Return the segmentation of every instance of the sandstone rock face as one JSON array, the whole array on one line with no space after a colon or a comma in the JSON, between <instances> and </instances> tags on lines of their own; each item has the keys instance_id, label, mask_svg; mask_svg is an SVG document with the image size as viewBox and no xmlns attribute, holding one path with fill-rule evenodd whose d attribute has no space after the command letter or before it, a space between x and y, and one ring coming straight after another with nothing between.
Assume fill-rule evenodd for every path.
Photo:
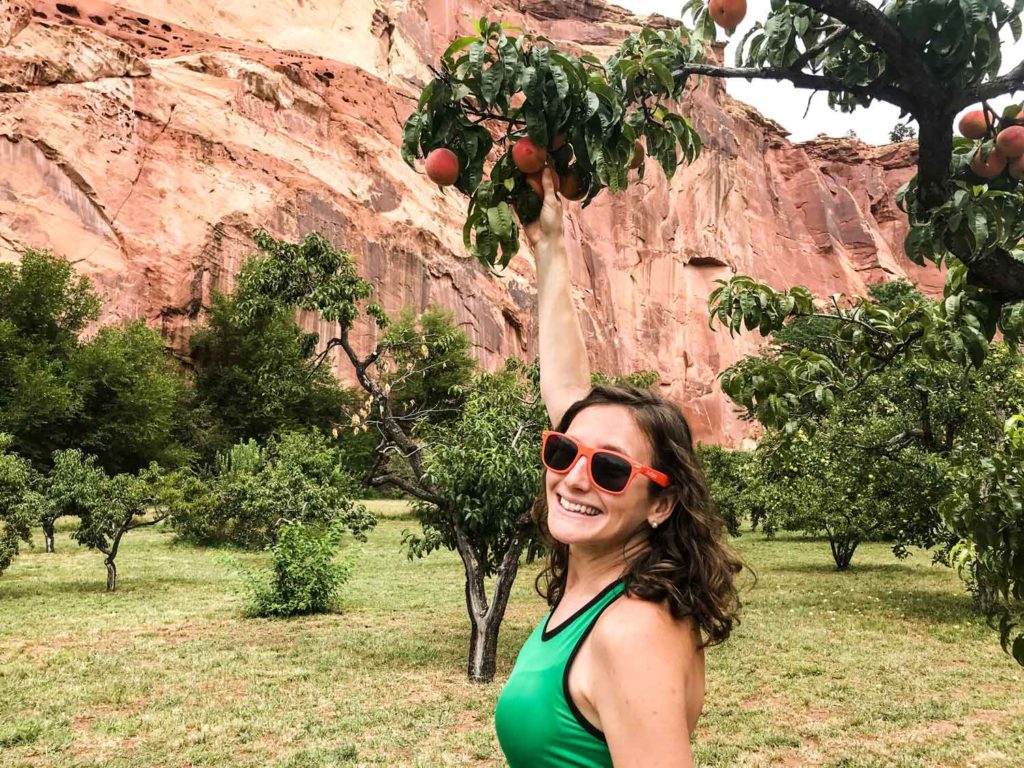
<instances>
[{"instance_id":1,"label":"sandstone rock face","mask_svg":"<svg viewBox=\"0 0 1024 768\"><path fill-rule=\"evenodd\" d=\"M491 3L444 0L264 0L259 3L134 0L131 5L89 1L34 2L29 23L25 2L0 0L0 256L10 261L24 247L48 248L72 258L106 298L103 323L143 317L163 330L173 351L186 356L188 335L214 288L224 288L252 248L254 226L294 240L315 229L353 253L389 311L433 304L450 308L473 340L480 363L493 369L507 356L536 354L534 266L527 250L499 280L487 275L465 251L460 238L466 203L457 193L443 194L399 158L400 127L440 50L485 12L604 57L643 20L597 0L501 0ZM913 174L915 143L876 148L848 139L791 144L781 128L725 94L722 84L707 80L682 107L706 143L702 157L668 183L656 170L621 196L603 195L584 212L570 203L567 223L577 298L595 367L610 373L657 369L663 393L681 402L699 439L737 444L752 431L717 388L716 375L757 346L760 338L709 331L705 299L717 280L742 271L782 288L800 282L818 294L863 293L868 283L906 275L929 293L942 289L939 271L914 267L901 253L906 220L893 204L893 191ZM368 328L355 341L364 350L373 342Z\"/></svg>"}]
</instances>

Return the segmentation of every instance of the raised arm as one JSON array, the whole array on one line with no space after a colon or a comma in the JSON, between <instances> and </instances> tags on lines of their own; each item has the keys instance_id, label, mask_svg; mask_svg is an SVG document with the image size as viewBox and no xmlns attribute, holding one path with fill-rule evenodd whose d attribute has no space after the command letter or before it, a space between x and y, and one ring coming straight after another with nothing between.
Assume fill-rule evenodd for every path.
<instances>
[{"instance_id":1,"label":"raised arm","mask_svg":"<svg viewBox=\"0 0 1024 768\"><path fill-rule=\"evenodd\" d=\"M523 227L523 231L534 249L538 279L540 382L541 395L547 409L552 425L556 425L571 404L585 396L590 391L590 368L581 327L573 303L569 270L563 235L563 213L560 199L553 190L552 170L545 168L543 178L545 197L539 219Z\"/></svg>"}]
</instances>

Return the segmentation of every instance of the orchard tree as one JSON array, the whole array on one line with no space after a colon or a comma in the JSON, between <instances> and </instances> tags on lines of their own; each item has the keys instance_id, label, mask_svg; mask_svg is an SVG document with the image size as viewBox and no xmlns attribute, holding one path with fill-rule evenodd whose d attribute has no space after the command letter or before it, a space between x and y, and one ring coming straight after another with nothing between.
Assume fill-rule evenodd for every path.
<instances>
[{"instance_id":1,"label":"orchard tree","mask_svg":"<svg viewBox=\"0 0 1024 768\"><path fill-rule=\"evenodd\" d=\"M1004 438L994 452L983 451L979 460L962 462L958 468L954 490L943 503L942 511L945 522L962 540L951 552L951 559L968 581L980 583L995 598L988 612L998 629L1003 650L1011 653L1018 663L1024 666L1024 547L1020 544L1024 537L1024 411L1006 420ZM964 449L970 452L975 446Z\"/></svg>"},{"instance_id":2,"label":"orchard tree","mask_svg":"<svg viewBox=\"0 0 1024 768\"><path fill-rule=\"evenodd\" d=\"M29 493L32 480L32 470L28 461L8 451L13 441L12 436L0 433L0 575L8 568L19 551L19 542L29 543L30 539L31 514L27 497Z\"/></svg>"},{"instance_id":3,"label":"orchard tree","mask_svg":"<svg viewBox=\"0 0 1024 768\"><path fill-rule=\"evenodd\" d=\"M186 501L177 484L181 471L168 474L154 463L137 475L122 473L110 476L90 463L90 458L76 449L70 449L61 464L74 476L81 479L78 491L82 508L78 526L72 535L79 543L103 554L107 574L106 591L115 592L117 585L117 572L116 561L124 536L130 531L159 524Z\"/></svg>"},{"instance_id":4,"label":"orchard tree","mask_svg":"<svg viewBox=\"0 0 1024 768\"><path fill-rule=\"evenodd\" d=\"M438 414L438 403L450 394L438 391L426 402L401 399L405 382L417 383L420 370L454 354L456 362L465 349L461 342L455 344L449 332L434 334L414 323L389 335L390 321L380 305L369 301L373 286L358 275L353 258L314 233L296 244L279 241L260 231L254 236L261 253L249 261L238 282L245 300L239 302L240 318L249 323L281 309L315 311L324 321L334 324L334 335L321 341L323 351L317 359L322 362L332 349L340 348L351 365L357 381L367 396L366 402L352 417L351 430L360 433L373 429L378 439L376 458L364 483L373 487L396 487L419 502L426 524L423 536L406 540L413 551L426 552L441 546L454 545L467 569L467 610L476 618L470 672L471 679L484 680L493 675L493 661L484 663L504 611L497 596L487 605L479 590L480 580L512 549L517 556L523 540L513 529L498 533L499 526L484 523L470 524L471 517L495 497L474 501L445 492L457 486L458 478L430 462L430 444L421 436L437 429L458 428L431 421ZM359 353L352 344L352 330L359 319L370 320L379 330L379 341L369 353ZM502 525L519 526L522 514L513 515L511 507L502 511ZM507 566L501 589L514 572ZM511 499L519 499L524 490L520 487ZM533 436L522 434L519 441L533 440ZM507 379L505 389L515 389Z\"/></svg>"},{"instance_id":5,"label":"orchard tree","mask_svg":"<svg viewBox=\"0 0 1024 768\"><path fill-rule=\"evenodd\" d=\"M540 398L536 368L531 371L515 358L507 360L503 371L479 374L469 388L459 418L424 428L425 454L422 476L445 501L444 506L420 499L413 506L423 527L423 534L403 534L411 556L422 556L441 547L458 552L464 565L466 581L466 604L472 626L467 670L470 680L485 682L494 678L499 631L524 547L534 538L535 528L529 513L536 499L541 475L540 436L548 421ZM490 599L486 594L485 579L494 578Z\"/></svg>"}]
</instances>

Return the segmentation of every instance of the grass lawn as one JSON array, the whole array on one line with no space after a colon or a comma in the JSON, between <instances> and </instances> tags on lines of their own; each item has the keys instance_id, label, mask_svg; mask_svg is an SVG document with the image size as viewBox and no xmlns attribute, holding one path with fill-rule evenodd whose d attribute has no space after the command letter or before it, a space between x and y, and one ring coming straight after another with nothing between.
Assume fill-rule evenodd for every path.
<instances>
[{"instance_id":1,"label":"grass lawn","mask_svg":"<svg viewBox=\"0 0 1024 768\"><path fill-rule=\"evenodd\" d=\"M127 535L119 559L119 592L108 596L101 556L79 547L61 530L54 556L41 552L41 538L0 579L0 767L201 766L502 766L492 723L493 705L523 640L547 610L531 589L535 566L521 571L502 631L497 681L484 687L466 683L464 665L468 639L460 562L451 552L410 563L400 549L401 530L415 526L400 503L373 504L384 517L364 547L337 614L291 620L246 620L233 578L220 553L177 544L167 531L144 529ZM1019 766L1024 764L1024 671L1000 651L995 633L970 612L970 601L952 572L932 565L924 551L898 563L884 545L864 545L856 554L851 573L834 572L826 542L783 536L773 542L748 532L736 545L760 573L759 586L747 593L745 620L725 646L709 650L706 703L695 741L698 763L709 766L929 766Z\"/></svg>"}]
</instances>

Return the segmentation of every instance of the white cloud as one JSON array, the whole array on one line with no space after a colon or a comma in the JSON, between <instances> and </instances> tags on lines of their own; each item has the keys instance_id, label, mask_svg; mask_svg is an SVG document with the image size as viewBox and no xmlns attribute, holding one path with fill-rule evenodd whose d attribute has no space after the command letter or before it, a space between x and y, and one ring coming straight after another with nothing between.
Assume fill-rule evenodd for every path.
<instances>
[{"instance_id":1,"label":"white cloud","mask_svg":"<svg viewBox=\"0 0 1024 768\"><path fill-rule=\"evenodd\" d=\"M793 142L810 139L821 133L832 136L843 136L852 128L863 141L877 144L888 143L888 133L899 118L899 109L886 103L875 102L871 107L860 109L851 114L834 111L827 106L827 94L820 92L813 96L809 111L804 115L811 92L781 82L728 79L725 86L730 95L755 107L763 114L781 124L790 132ZM679 18L683 0L615 0L615 4L638 14L656 13L672 18ZM736 46L746 31L757 20L766 18L770 8L770 0L749 0L747 17L732 36L726 48L726 64L733 65ZM1004 44L1002 72L1009 70L1024 57L1024 41L1013 44L1008 35ZM1004 97L990 102L998 111L1014 99Z\"/></svg>"}]
</instances>

